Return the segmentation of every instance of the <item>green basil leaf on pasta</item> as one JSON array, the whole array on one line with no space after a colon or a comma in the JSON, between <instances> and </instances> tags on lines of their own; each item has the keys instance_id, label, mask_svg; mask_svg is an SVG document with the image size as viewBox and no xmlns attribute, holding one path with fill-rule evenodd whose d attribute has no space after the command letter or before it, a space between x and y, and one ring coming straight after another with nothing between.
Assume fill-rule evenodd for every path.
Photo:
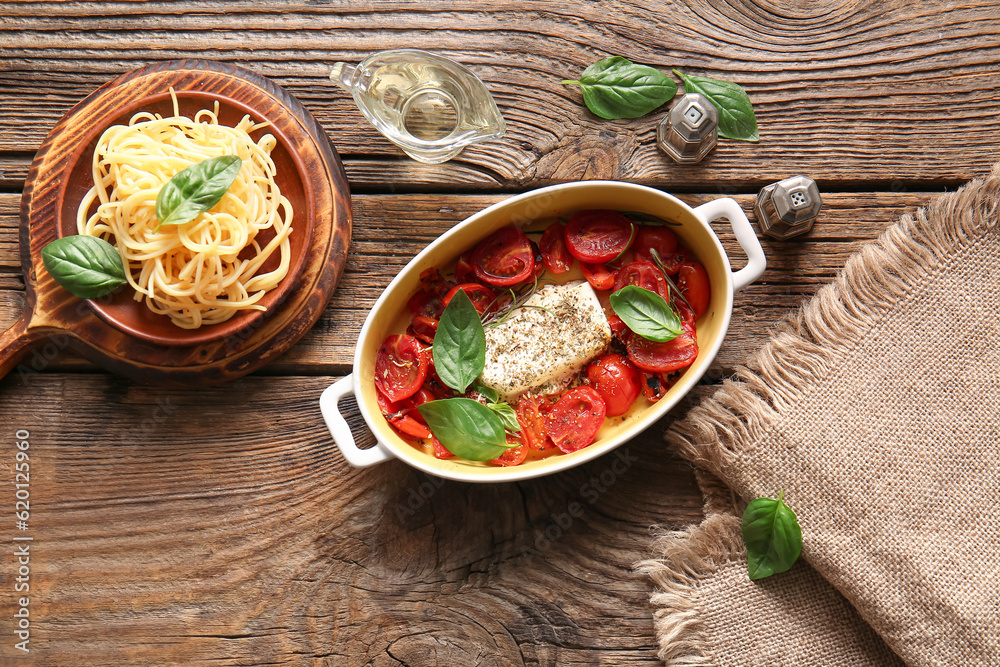
<instances>
[{"instance_id":1,"label":"green basil leaf on pasta","mask_svg":"<svg viewBox=\"0 0 1000 667\"><path fill-rule=\"evenodd\" d=\"M621 56L614 56L598 61L585 69L578 80L563 80L562 85L580 85L586 106L596 115L605 119L636 118L646 115L673 97L677 90L676 84L668 75L651 67L635 64Z\"/></svg>"},{"instance_id":2,"label":"green basil leaf on pasta","mask_svg":"<svg viewBox=\"0 0 1000 667\"><path fill-rule=\"evenodd\" d=\"M756 119L752 104L745 90L736 83L701 76L685 75L677 70L672 71L683 80L685 92L693 92L702 94L717 108L719 115L718 135L726 138L751 142L758 142L760 138Z\"/></svg>"},{"instance_id":3,"label":"green basil leaf on pasta","mask_svg":"<svg viewBox=\"0 0 1000 667\"><path fill-rule=\"evenodd\" d=\"M680 319L663 297L652 291L633 285L629 285L613 293L608 300L615 313L621 318L632 332L649 340L657 342L666 342L675 338L683 332Z\"/></svg>"},{"instance_id":4,"label":"green basil leaf on pasta","mask_svg":"<svg viewBox=\"0 0 1000 667\"><path fill-rule=\"evenodd\" d=\"M235 155L225 155L195 163L174 175L160 190L157 196L155 208L156 217L159 222L157 229L165 225L178 225L191 221L201 213L209 210L219 202L237 177L243 161Z\"/></svg>"},{"instance_id":5,"label":"green basil leaf on pasta","mask_svg":"<svg viewBox=\"0 0 1000 667\"><path fill-rule=\"evenodd\" d=\"M78 297L88 299L98 298L109 294L127 282L123 261L114 246L100 238L87 235L75 235L61 238L51 242L41 249L41 255L45 268L57 283Z\"/></svg>"},{"instance_id":6,"label":"green basil leaf on pasta","mask_svg":"<svg viewBox=\"0 0 1000 667\"><path fill-rule=\"evenodd\" d=\"M442 314L434 339L432 348L435 368L441 380L449 387L461 393L465 392L469 386L485 369L485 333L479 314L466 292L458 290Z\"/></svg>"},{"instance_id":7,"label":"green basil leaf on pasta","mask_svg":"<svg viewBox=\"0 0 1000 667\"><path fill-rule=\"evenodd\" d=\"M802 539L801 529L794 513L783 501L783 492L780 491L778 499L758 498L749 503L743 515L742 524L742 532L748 555L748 575L753 581L789 570L801 553Z\"/></svg>"},{"instance_id":8,"label":"green basil leaf on pasta","mask_svg":"<svg viewBox=\"0 0 1000 667\"><path fill-rule=\"evenodd\" d=\"M457 456L474 461L487 461L498 457L511 447L506 444L506 433L502 419L489 408L474 400L465 398L452 398L422 403L417 409L426 422L429 429L445 448Z\"/></svg>"}]
</instances>

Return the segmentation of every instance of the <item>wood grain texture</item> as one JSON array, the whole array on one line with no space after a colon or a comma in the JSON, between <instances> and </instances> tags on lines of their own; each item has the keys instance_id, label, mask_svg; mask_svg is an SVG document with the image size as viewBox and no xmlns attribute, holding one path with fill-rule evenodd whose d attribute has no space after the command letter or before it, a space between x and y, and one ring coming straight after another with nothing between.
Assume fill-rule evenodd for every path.
<instances>
[{"instance_id":1,"label":"wood grain texture","mask_svg":"<svg viewBox=\"0 0 1000 667\"><path fill-rule=\"evenodd\" d=\"M688 465L666 454L655 429L611 455L559 475L515 484L469 485L434 480L395 461L365 471L348 467L333 445L316 407L319 394L334 378L245 378L223 388L153 392L111 377L43 374L24 389L10 379L0 382L0 470L13 468L12 434L21 428L30 431L31 489L31 555L33 615L32 657L61 666L127 664L314 664L367 665L656 664L647 583L631 573L631 564L646 555L651 526L673 529L700 516L700 502ZM13 521L0 526L6 544L11 544ZM7 568L0 568L0 587L13 586ZM10 641L0 643L0 656L16 656ZM72 411L61 401L69 391L76 397ZM239 415L233 415L233 393L241 396Z\"/></svg>"},{"instance_id":2,"label":"wood grain texture","mask_svg":"<svg viewBox=\"0 0 1000 667\"><path fill-rule=\"evenodd\" d=\"M862 182L887 189L893 182L956 183L986 170L1000 151L1000 96L995 65L1000 58L1000 8L991 0L967 0L951 3L876 2L766 3L696 0L647 3L574 1L552 7L526 2L473 3L407 2L360 5L352 2L284 3L278 12L261 3L113 2L7 3L0 25L0 150L31 153L64 111L113 76L151 61L206 56L245 65L287 87L319 120L345 158L347 173L355 188L508 189L535 183L601 178L706 189L723 180L734 187L755 187L805 171L827 188L848 188ZM434 50L471 66L493 92L510 128L504 140L475 146L439 169L414 165L364 121L348 96L326 80L331 62L358 61L371 52L404 46ZM631 121L602 121L581 107L579 92L558 83L600 58L615 54L658 67L736 80L748 90L757 110L763 140L757 145L726 141L696 168L675 166L655 148L655 127L662 114Z\"/></svg>"}]
</instances>

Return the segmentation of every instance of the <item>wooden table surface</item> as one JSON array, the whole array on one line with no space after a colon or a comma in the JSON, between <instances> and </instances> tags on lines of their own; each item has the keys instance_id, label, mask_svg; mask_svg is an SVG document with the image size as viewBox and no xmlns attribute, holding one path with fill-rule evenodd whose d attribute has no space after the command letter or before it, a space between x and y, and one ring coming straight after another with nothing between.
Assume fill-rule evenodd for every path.
<instances>
[{"instance_id":1,"label":"wooden table surface","mask_svg":"<svg viewBox=\"0 0 1000 667\"><path fill-rule=\"evenodd\" d=\"M624 447L628 469L612 468L612 454L565 473L527 482L488 486L436 481L396 461L360 471L347 465L335 448L317 410L320 391L350 370L355 341L369 307L396 272L427 243L473 212L515 193L557 182L611 178L659 187L693 204L732 195L749 214L759 188L800 172L817 180L826 206L811 235L793 242L763 242L770 266L760 280L737 296L731 331L707 379L680 408L691 405L764 340L774 323L831 279L849 254L899 216L988 169L1000 156L1000 10L994 0L939 2L824 0L816 2L729 0L544 3L510 0L487 3L298 1L7 2L0 10L0 330L12 324L24 306L18 235L20 195L34 151L59 118L92 90L123 72L157 61L195 56L250 67L288 89L316 116L342 155L353 193L354 235L345 275L319 323L285 356L251 376L213 389L161 390L114 377L51 344L0 383L0 501L0 658L3 665L379 665L658 665L647 582L633 573L632 564L649 555L653 533L699 521L702 502L690 467L667 450L659 437L670 418ZM504 139L469 148L452 162L432 167L410 161L365 122L349 97L326 79L332 63L395 47L419 47L467 63L492 91L509 127ZM602 121L582 107L579 91L559 84L607 55L738 81L753 99L762 135L759 145L724 140L701 165L679 167L655 149L655 128L664 111L636 120ZM30 431L30 522L27 532L15 528L15 433ZM29 653L17 648L15 609L23 596L30 598ZM736 264L743 256L723 223L715 226ZM30 564L19 574L15 549L30 543ZM574 501L584 507L581 518L566 513Z\"/></svg>"}]
</instances>

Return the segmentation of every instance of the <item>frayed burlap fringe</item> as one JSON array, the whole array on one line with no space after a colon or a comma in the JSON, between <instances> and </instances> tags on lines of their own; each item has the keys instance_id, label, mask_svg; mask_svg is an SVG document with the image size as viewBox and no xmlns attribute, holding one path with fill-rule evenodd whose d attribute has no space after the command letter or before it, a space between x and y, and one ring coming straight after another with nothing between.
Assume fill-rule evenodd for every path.
<instances>
[{"instance_id":1,"label":"frayed burlap fringe","mask_svg":"<svg viewBox=\"0 0 1000 667\"><path fill-rule=\"evenodd\" d=\"M718 664L705 629L706 610L699 604L697 590L699 581L714 574L722 564L736 558L745 558L745 550L739 535L739 517L715 513L699 525L685 530L671 532L659 538L653 548L660 558L637 563L636 572L650 577L659 589L652 595L651 601L655 608L654 618L660 649L658 656L670 667L708 667Z\"/></svg>"},{"instance_id":2,"label":"frayed burlap fringe","mask_svg":"<svg viewBox=\"0 0 1000 667\"><path fill-rule=\"evenodd\" d=\"M942 195L912 216L906 215L874 241L852 255L835 281L821 289L803 308L787 317L764 346L719 389L667 432L666 437L688 460L726 479L725 469L739 443L752 443L762 438L784 408L794 403L813 384L836 371L838 360L899 301L946 267L951 250L996 225L1000 172L999 163L985 179L972 181L956 192ZM743 495L747 489L734 488Z\"/></svg>"}]
</instances>

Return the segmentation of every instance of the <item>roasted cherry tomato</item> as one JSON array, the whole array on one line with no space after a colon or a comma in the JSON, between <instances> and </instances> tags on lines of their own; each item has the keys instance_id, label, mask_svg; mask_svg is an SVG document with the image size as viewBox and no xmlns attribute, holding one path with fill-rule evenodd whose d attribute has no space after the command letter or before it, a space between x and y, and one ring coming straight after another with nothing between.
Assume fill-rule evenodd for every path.
<instances>
[{"instance_id":1,"label":"roasted cherry tomato","mask_svg":"<svg viewBox=\"0 0 1000 667\"><path fill-rule=\"evenodd\" d=\"M643 392L649 402L654 403L664 396L676 381L677 376L664 373L658 373L646 371L640 371L640 380Z\"/></svg>"},{"instance_id":2,"label":"roasted cherry tomato","mask_svg":"<svg viewBox=\"0 0 1000 667\"><path fill-rule=\"evenodd\" d=\"M534 253L530 242L522 230L514 226L507 226L498 230L479 243L473 252L471 264L477 278L492 285L505 286L513 285L530 280L535 269Z\"/></svg>"},{"instance_id":3,"label":"roasted cherry tomato","mask_svg":"<svg viewBox=\"0 0 1000 667\"><path fill-rule=\"evenodd\" d=\"M381 346L376 359L374 380L378 389L392 401L400 401L411 396L419 390L427 375L428 369L428 359L417 339L412 336L404 334L396 334L388 337Z\"/></svg>"},{"instance_id":4,"label":"roasted cherry tomato","mask_svg":"<svg viewBox=\"0 0 1000 667\"><path fill-rule=\"evenodd\" d=\"M444 295L453 285L443 277L437 268L431 267L420 273L420 281L424 291L440 295Z\"/></svg>"},{"instance_id":5,"label":"roasted cherry tomato","mask_svg":"<svg viewBox=\"0 0 1000 667\"><path fill-rule=\"evenodd\" d=\"M436 437L431 436L434 456L439 459L447 459L454 458L455 455L450 452Z\"/></svg>"},{"instance_id":6,"label":"roasted cherry tomato","mask_svg":"<svg viewBox=\"0 0 1000 667\"><path fill-rule=\"evenodd\" d=\"M623 340L624 335L628 330L627 326L623 320L615 313L611 312L610 314L607 314L608 321L613 335L620 340Z\"/></svg>"},{"instance_id":7,"label":"roasted cherry tomato","mask_svg":"<svg viewBox=\"0 0 1000 667\"><path fill-rule=\"evenodd\" d=\"M456 286L450 290L444 298L444 305L447 306L455 295L460 290L466 292L480 316L489 308L494 305L496 299L496 295L490 288L478 283L465 283Z\"/></svg>"},{"instance_id":8,"label":"roasted cherry tomato","mask_svg":"<svg viewBox=\"0 0 1000 667\"><path fill-rule=\"evenodd\" d=\"M568 391L561 397L548 415L548 428L549 436L559 449L566 453L574 452L593 443L597 433L603 424L606 414L606 405L600 394L589 386L579 386Z\"/></svg>"},{"instance_id":9,"label":"roasted cherry tomato","mask_svg":"<svg viewBox=\"0 0 1000 667\"><path fill-rule=\"evenodd\" d=\"M437 319L421 315L414 317L409 328L408 327L407 333L414 336L423 342L429 345L433 345L433 341L439 322Z\"/></svg>"},{"instance_id":10,"label":"roasted cherry tomato","mask_svg":"<svg viewBox=\"0 0 1000 667\"><path fill-rule=\"evenodd\" d=\"M645 225L639 227L633 247L636 254L644 260L652 260L651 248L656 250L661 259L664 259L676 251L678 244L677 237L669 228Z\"/></svg>"},{"instance_id":11,"label":"roasted cherry tomato","mask_svg":"<svg viewBox=\"0 0 1000 667\"><path fill-rule=\"evenodd\" d=\"M613 287L615 292L630 284L655 292L665 299L669 299L669 289L662 273L656 265L651 262L639 260L626 265L617 273Z\"/></svg>"},{"instance_id":12,"label":"roasted cherry tomato","mask_svg":"<svg viewBox=\"0 0 1000 667\"><path fill-rule=\"evenodd\" d=\"M392 401L377 389L376 393L379 406L382 413L390 425L402 433L418 438L425 438L432 436L426 425L411 416L412 409L400 403Z\"/></svg>"},{"instance_id":13,"label":"roasted cherry tomato","mask_svg":"<svg viewBox=\"0 0 1000 667\"><path fill-rule=\"evenodd\" d=\"M442 296L434 292L420 291L415 294L408 302L408 307L413 317L422 316L439 319L444 309L444 305Z\"/></svg>"},{"instance_id":14,"label":"roasted cherry tomato","mask_svg":"<svg viewBox=\"0 0 1000 667\"><path fill-rule=\"evenodd\" d=\"M590 384L604 400L608 417L621 415L628 411L641 392L639 372L634 365L623 356L616 353L609 353L604 355L587 367L587 378Z\"/></svg>"},{"instance_id":15,"label":"roasted cherry tomato","mask_svg":"<svg viewBox=\"0 0 1000 667\"><path fill-rule=\"evenodd\" d=\"M518 402L516 408L516 414L521 430L521 438L527 446L538 451L547 451L550 447L548 442L547 417L551 405L547 400L541 397L530 396L521 398Z\"/></svg>"},{"instance_id":16,"label":"roasted cherry tomato","mask_svg":"<svg viewBox=\"0 0 1000 667\"><path fill-rule=\"evenodd\" d=\"M682 244L678 244L677 251L664 255L660 255L661 260L667 273L673 275L677 273L683 263L690 261L692 256L690 250Z\"/></svg>"},{"instance_id":17,"label":"roasted cherry tomato","mask_svg":"<svg viewBox=\"0 0 1000 667\"><path fill-rule=\"evenodd\" d=\"M454 271L454 279L459 284L479 281L472 267L472 250L461 255L457 261Z\"/></svg>"},{"instance_id":18,"label":"roasted cherry tomato","mask_svg":"<svg viewBox=\"0 0 1000 667\"><path fill-rule=\"evenodd\" d=\"M603 291L609 290L615 285L615 274L609 270L605 264L592 264L581 262L581 268L584 275L590 285L596 290Z\"/></svg>"},{"instance_id":19,"label":"roasted cherry tomato","mask_svg":"<svg viewBox=\"0 0 1000 667\"><path fill-rule=\"evenodd\" d=\"M670 341L664 342L657 342L651 341L638 335L628 336L627 347L629 360L633 362L639 369L655 372L671 372L687 367L696 359L698 352L698 346L694 334L685 327L685 331Z\"/></svg>"},{"instance_id":20,"label":"roasted cherry tomato","mask_svg":"<svg viewBox=\"0 0 1000 667\"><path fill-rule=\"evenodd\" d=\"M694 318L698 320L707 309L710 301L710 285L706 270L700 262L694 261L689 261L680 265L677 284L679 289L684 295L694 312Z\"/></svg>"},{"instance_id":21,"label":"roasted cherry tomato","mask_svg":"<svg viewBox=\"0 0 1000 667\"><path fill-rule=\"evenodd\" d=\"M519 439L508 434L507 439L507 444L517 444L518 446L507 449L501 456L490 461L492 464L506 467L519 465L524 462L528 452L528 446L522 443Z\"/></svg>"},{"instance_id":22,"label":"roasted cherry tomato","mask_svg":"<svg viewBox=\"0 0 1000 667\"><path fill-rule=\"evenodd\" d=\"M608 210L587 210L575 214L568 223L565 232L566 245L570 253L580 261L595 264L611 261L628 249L633 237L633 223L620 213Z\"/></svg>"},{"instance_id":23,"label":"roasted cherry tomato","mask_svg":"<svg viewBox=\"0 0 1000 667\"><path fill-rule=\"evenodd\" d=\"M560 274L566 272L572 267L573 257L569 252L565 243L564 228L561 223L555 222L546 229L541 238L539 244L542 255L544 266L553 273Z\"/></svg>"}]
</instances>

